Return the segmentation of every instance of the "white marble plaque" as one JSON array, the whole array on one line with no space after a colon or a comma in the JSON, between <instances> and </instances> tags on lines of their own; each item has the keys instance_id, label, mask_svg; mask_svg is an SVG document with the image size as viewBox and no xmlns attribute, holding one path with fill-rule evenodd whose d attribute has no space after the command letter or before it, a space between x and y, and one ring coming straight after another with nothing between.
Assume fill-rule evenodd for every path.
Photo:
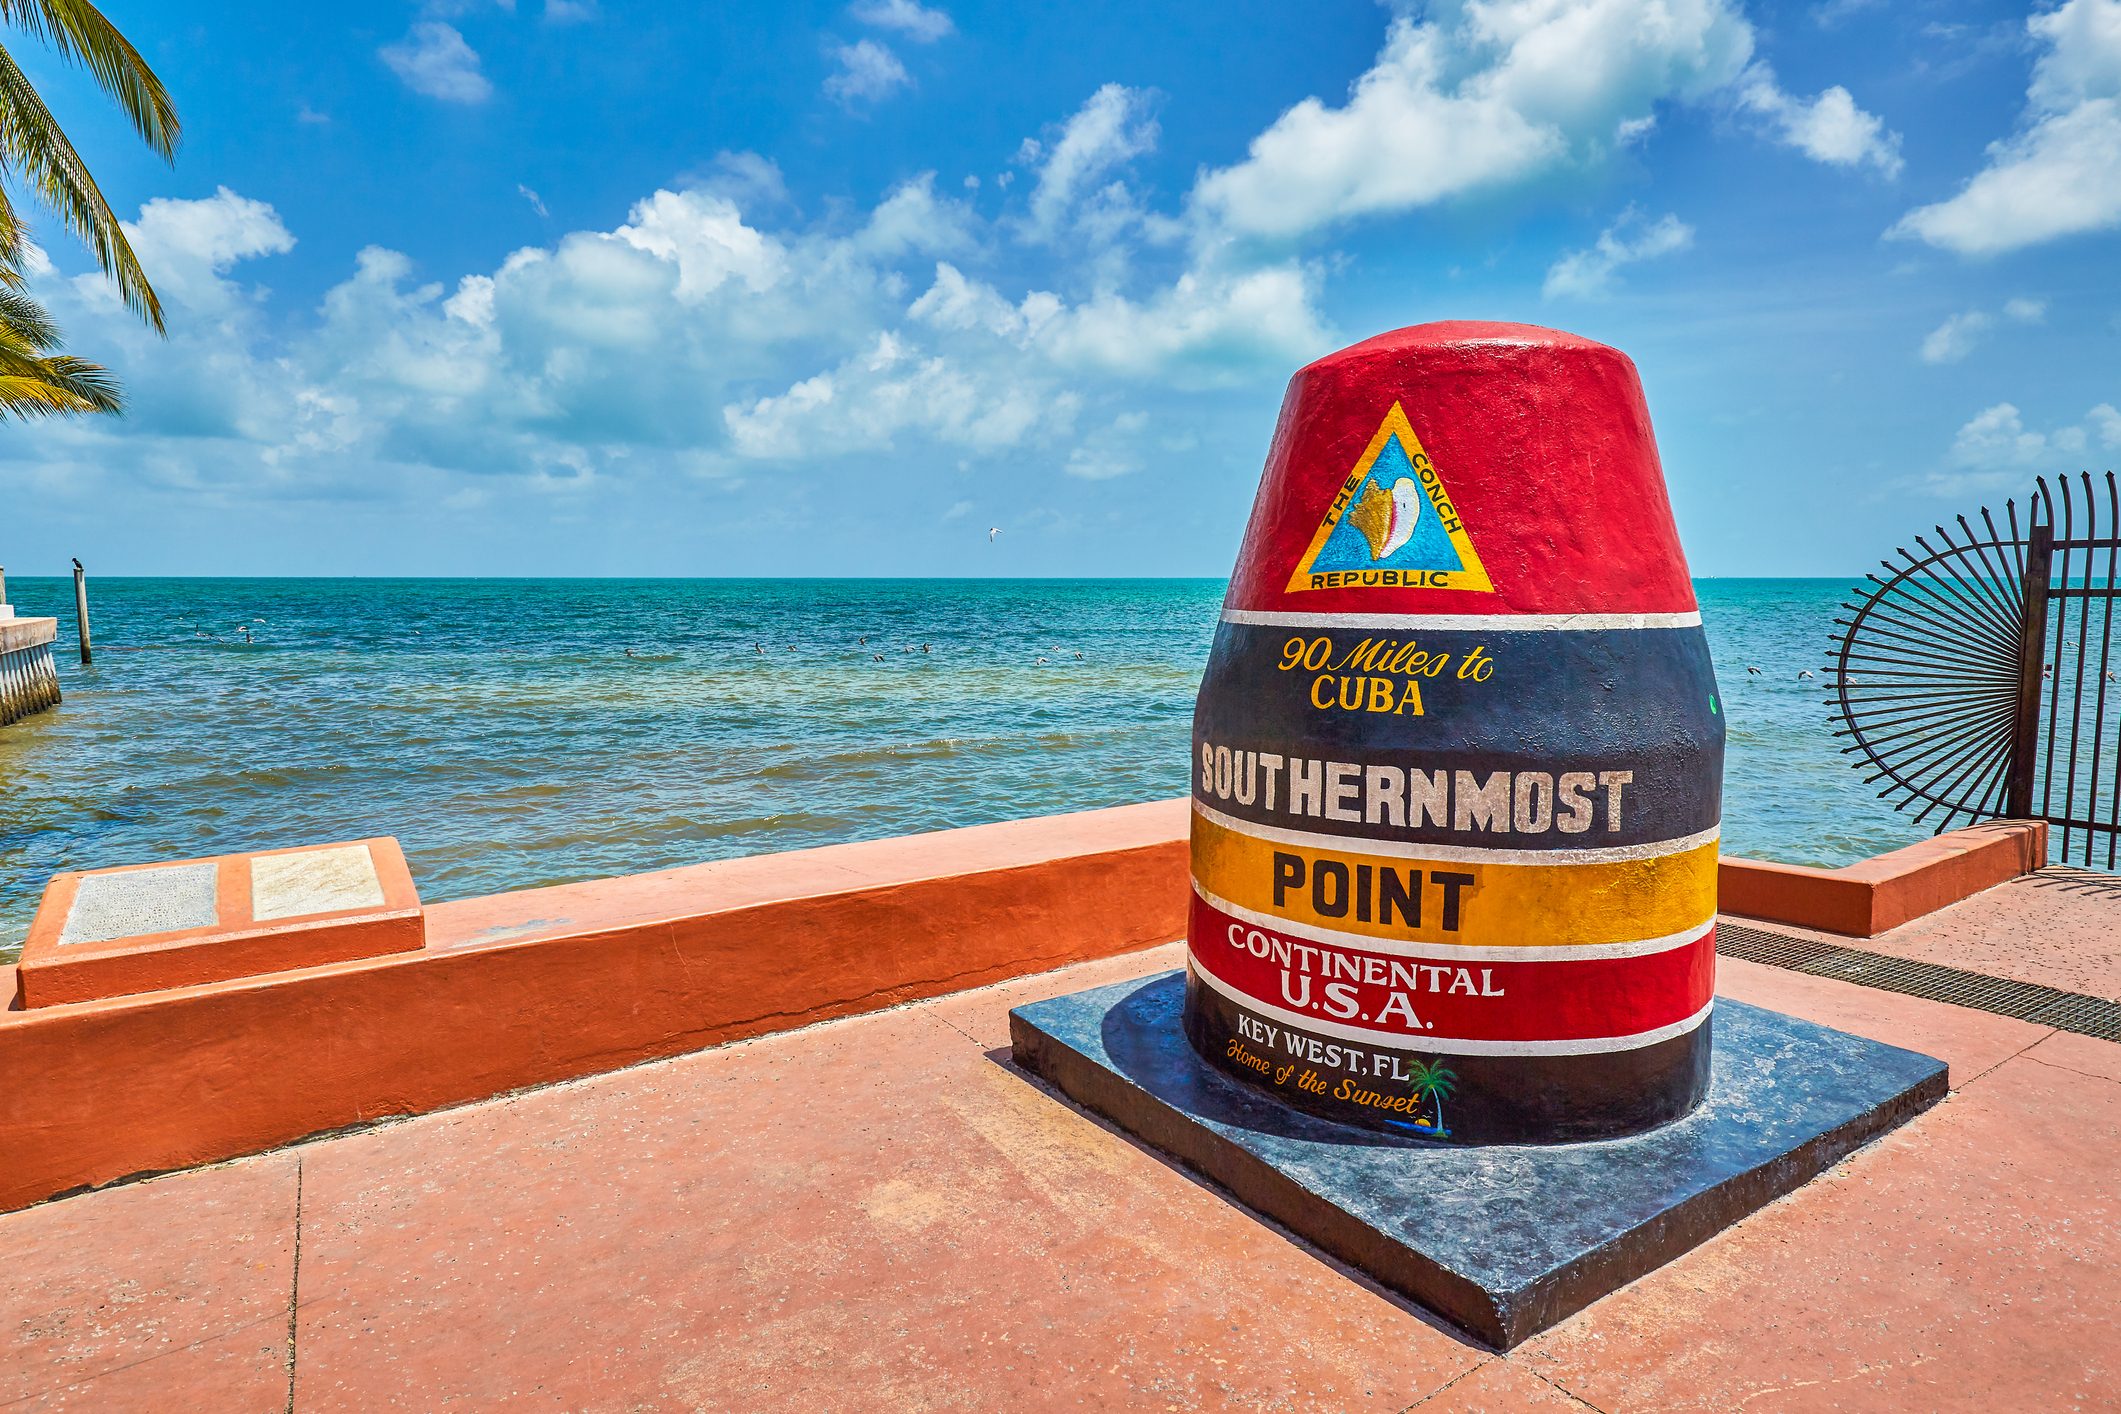
<instances>
[{"instance_id":1,"label":"white marble plaque","mask_svg":"<svg viewBox=\"0 0 2121 1414\"><path fill-rule=\"evenodd\" d=\"M253 919L261 921L358 908L382 908L385 900L373 859L366 845L349 845L324 849L255 857L251 861Z\"/></svg>"}]
</instances>

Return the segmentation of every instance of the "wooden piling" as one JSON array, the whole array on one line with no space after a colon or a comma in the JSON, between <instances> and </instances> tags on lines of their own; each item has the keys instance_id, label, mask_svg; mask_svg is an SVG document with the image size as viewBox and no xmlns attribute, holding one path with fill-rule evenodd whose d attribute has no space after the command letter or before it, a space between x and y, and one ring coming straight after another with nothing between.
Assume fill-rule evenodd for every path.
<instances>
[{"instance_id":1,"label":"wooden piling","mask_svg":"<svg viewBox=\"0 0 2121 1414\"><path fill-rule=\"evenodd\" d=\"M91 636L84 568L78 558L73 559L74 582L80 661L84 666L92 663Z\"/></svg>"}]
</instances>

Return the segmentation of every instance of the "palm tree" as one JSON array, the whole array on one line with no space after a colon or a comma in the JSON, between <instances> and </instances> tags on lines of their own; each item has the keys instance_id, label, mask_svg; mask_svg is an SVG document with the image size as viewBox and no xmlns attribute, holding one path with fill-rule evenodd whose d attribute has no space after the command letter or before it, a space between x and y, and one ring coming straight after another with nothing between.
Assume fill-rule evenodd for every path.
<instances>
[{"instance_id":1,"label":"palm tree","mask_svg":"<svg viewBox=\"0 0 2121 1414\"><path fill-rule=\"evenodd\" d=\"M1443 1120L1443 1100L1451 1095L1455 1089L1457 1078L1440 1060L1428 1063L1416 1061L1412 1064L1409 1080L1417 1100L1435 1099L1436 1104L1436 1130L1447 1132Z\"/></svg>"},{"instance_id":2,"label":"palm tree","mask_svg":"<svg viewBox=\"0 0 2121 1414\"><path fill-rule=\"evenodd\" d=\"M116 380L100 365L56 352L62 338L47 312L23 291L20 271L0 263L0 417L20 419L65 414L122 412L122 402Z\"/></svg>"},{"instance_id":3,"label":"palm tree","mask_svg":"<svg viewBox=\"0 0 2121 1414\"><path fill-rule=\"evenodd\" d=\"M84 162L34 88L4 47L0 47L0 171L29 189L94 255L129 307L158 332L165 331L161 306L122 229ZM21 286L28 231L6 189L0 188L0 357L0 415L27 416L120 410L116 381L99 366L55 352L59 331ZM80 64L118 104L144 142L167 161L174 158L180 123L166 90L138 52L89 0L0 0L0 20L47 44L68 62Z\"/></svg>"}]
</instances>

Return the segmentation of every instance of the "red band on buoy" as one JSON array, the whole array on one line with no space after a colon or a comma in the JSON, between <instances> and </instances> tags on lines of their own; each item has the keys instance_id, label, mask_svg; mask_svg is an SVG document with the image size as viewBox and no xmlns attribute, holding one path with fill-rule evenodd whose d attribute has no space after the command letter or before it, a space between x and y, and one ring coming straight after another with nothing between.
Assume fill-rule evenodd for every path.
<instances>
[{"instance_id":1,"label":"red band on buoy","mask_svg":"<svg viewBox=\"0 0 2121 1414\"><path fill-rule=\"evenodd\" d=\"M1221 984L1234 1001L1314 1030L1321 1021L1342 1039L1407 1042L1407 1049L1440 1054L1567 1054L1596 1049L1613 1038L1635 1038L1687 1024L1710 1003L1713 988L1714 926L1688 941L1642 956L1510 959L1379 948L1353 938L1330 940L1238 920L1195 897L1189 930L1194 964Z\"/></svg>"}]
</instances>

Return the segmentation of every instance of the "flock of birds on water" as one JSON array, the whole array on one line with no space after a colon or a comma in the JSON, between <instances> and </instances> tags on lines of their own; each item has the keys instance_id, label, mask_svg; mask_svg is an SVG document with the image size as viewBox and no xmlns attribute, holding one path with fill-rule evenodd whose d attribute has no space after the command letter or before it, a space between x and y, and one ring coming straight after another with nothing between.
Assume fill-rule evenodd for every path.
<instances>
[{"instance_id":1,"label":"flock of birds on water","mask_svg":"<svg viewBox=\"0 0 2121 1414\"><path fill-rule=\"evenodd\" d=\"M906 654L931 654L934 646L929 642L901 644L897 651ZM887 654L870 649L868 637L864 636L858 639L858 646L868 652L871 659L878 662L887 661ZM771 657L770 651L762 641L753 641L755 655ZM626 657L636 659L648 659L651 655L638 653L630 646L623 650ZM1035 658L1035 664L1045 665L1050 662L1048 657L1041 655ZM785 651L792 653L798 652L802 645L788 644ZM1085 655L1079 650L1072 654L1073 660L1082 660ZM657 661L671 655L653 655ZM1054 648L1054 654L1062 651Z\"/></svg>"},{"instance_id":2,"label":"flock of birds on water","mask_svg":"<svg viewBox=\"0 0 2121 1414\"><path fill-rule=\"evenodd\" d=\"M1818 675L1808 669L1799 671L1796 676L1798 680L1814 680ZM2053 679L2056 667L2051 663L2043 666L2042 673L2043 679ZM2103 674L2106 682L2121 682L2121 676L2117 676L2116 671L2109 669ZM1747 665L1746 672L1749 676L1761 676L1764 670L1754 665ZM1829 677L1833 670L1828 669Z\"/></svg>"},{"instance_id":3,"label":"flock of birds on water","mask_svg":"<svg viewBox=\"0 0 2121 1414\"><path fill-rule=\"evenodd\" d=\"M238 625L234 631L246 645L256 642L250 625L268 623L264 618L254 618L247 624ZM932 654L932 644L928 642L902 644L900 652ZM218 642L224 641L217 635L198 629L194 638ZM1809 668L1796 673L1797 681L1814 680L1819 676ZM1764 670L1757 665L1747 664L1744 671L1749 677L1764 676ZM2056 671L2053 663L2043 665L2042 679L2052 679ZM753 644L756 655L771 656L763 642L756 640ZM624 649L624 656L630 659L640 659L646 657L629 646ZM2113 669L2104 673L2105 682L2121 682L2121 678ZM887 661L887 654L871 650L870 655L873 661ZM1036 656L1036 665L1048 665L1050 660L1045 656ZM858 638L859 645L867 649L870 640L865 636ZM800 645L788 644L787 652L798 652ZM1083 652L1073 652L1073 660L1083 660ZM420 636L420 629L411 629L412 636Z\"/></svg>"},{"instance_id":4,"label":"flock of birds on water","mask_svg":"<svg viewBox=\"0 0 2121 1414\"><path fill-rule=\"evenodd\" d=\"M928 654L932 653L932 644L928 642L901 645L900 652ZM249 625L238 625L235 631L246 645L254 643L253 633ZM1796 680L1815 680L1818 674L1806 668L1796 674ZM649 656L638 653L630 646L622 650L628 659L640 659ZM755 641L753 645L756 655L771 656L763 642ZM1760 666L1748 664L1745 669L1747 676L1763 676ZM219 642L221 637L199 630L194 637ZM2109 669L2104 675L2107 682L2121 682L2121 676ZM2054 675L2054 664L2043 666L2042 677L2050 680ZM871 651L869 656L876 662L888 661L886 653ZM1034 659L1036 665L1047 665L1051 660L1042 654ZM788 644L787 652L798 652L800 645ZM1074 660L1083 660L1084 654L1078 650L1072 654ZM866 648L869 642L866 636L858 639L859 645ZM267 620L255 618L252 623L263 624ZM411 633L418 637L421 630L413 629Z\"/></svg>"},{"instance_id":5,"label":"flock of birds on water","mask_svg":"<svg viewBox=\"0 0 2121 1414\"><path fill-rule=\"evenodd\" d=\"M928 654L932 653L932 644L928 642L901 645L900 652ZM235 631L246 645L255 643L250 625L238 625ZM1797 680L1815 680L1818 674L1806 668L1796 674ZM1764 675L1762 667L1748 664L1744 670L1749 677ZM771 656L763 642L755 641L753 645L756 655ZM624 656L630 659L640 659L646 657L629 646L624 649ZM2043 665L2042 679L2052 679L2055 671L2054 664ZM195 633L195 638L221 641L220 637L201 630ZM2121 682L2121 676L2109 669L2104 675L2107 682ZM886 653L871 651L869 656L876 662L888 661ZM1049 665L1050 659L1042 655L1035 658L1035 665ZM1083 660L1084 654L1078 650L1072 654L1074 660ZM865 635L857 641L864 648L868 647L868 639ZM787 646L787 652L797 652L799 645L791 644ZM267 620L255 618L251 623L262 624ZM421 631L413 628L412 635L419 636Z\"/></svg>"},{"instance_id":6,"label":"flock of birds on water","mask_svg":"<svg viewBox=\"0 0 2121 1414\"><path fill-rule=\"evenodd\" d=\"M267 624L264 618L256 618L245 624L238 625L231 631L247 646L256 642L251 624ZM934 650L931 642L901 644L898 651L905 653L931 654ZM651 655L638 652L630 645L622 649L625 657L638 660L661 659L670 656L662 654ZM228 642L220 635L199 629L194 632L194 639L215 642ZM769 651L763 642L753 641L756 655L770 656ZM870 650L869 655L873 661L887 661L886 653ZM1047 656L1039 655L1034 660L1036 664L1045 665L1051 661ZM863 636L858 639L858 645L869 650L869 638ZM791 653L798 652L801 645L789 643L785 650ZM1072 660L1083 660L1085 655L1080 650L1072 653ZM410 629L412 636L421 636L421 629ZM127 651L121 647L102 651ZM1049 650L1057 654L1063 650Z\"/></svg>"},{"instance_id":7,"label":"flock of birds on water","mask_svg":"<svg viewBox=\"0 0 2121 1414\"><path fill-rule=\"evenodd\" d=\"M916 644L909 643L901 646L899 651L907 653L931 654L933 645L927 641ZM755 654L770 656L767 648L762 642L754 641ZM872 661L887 661L886 653L870 650ZM870 641L865 635L858 639L858 646L867 649ZM1035 663L1042 665L1050 663L1046 656L1036 656ZM791 644L786 646L788 652L797 652L799 645ZM1075 651L1072 659L1079 660L1084 659L1084 653ZM629 648L626 655L635 656Z\"/></svg>"}]
</instances>

